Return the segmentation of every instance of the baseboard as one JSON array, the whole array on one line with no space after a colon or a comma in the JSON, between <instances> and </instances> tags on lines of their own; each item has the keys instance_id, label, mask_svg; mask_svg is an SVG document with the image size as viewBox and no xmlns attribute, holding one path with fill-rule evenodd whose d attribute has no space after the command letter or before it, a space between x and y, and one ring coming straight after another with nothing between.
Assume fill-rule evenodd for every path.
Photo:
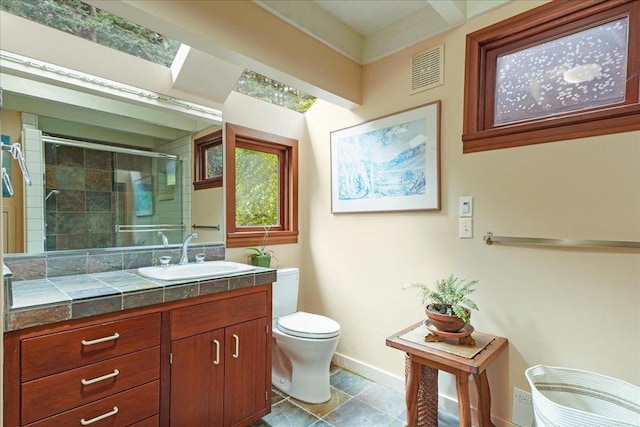
<instances>
[{"instance_id":1,"label":"baseboard","mask_svg":"<svg viewBox=\"0 0 640 427\"><path fill-rule=\"evenodd\" d=\"M405 380L392 374L335 352L331 360L337 366L355 373L399 392L404 393L405 389ZM438 408L442 411L457 416L458 412L458 403L456 399L440 394L438 395ZM496 427L519 427L512 423L492 415L492 420ZM473 424L477 426L477 408L471 408Z\"/></svg>"},{"instance_id":2,"label":"baseboard","mask_svg":"<svg viewBox=\"0 0 640 427\"><path fill-rule=\"evenodd\" d=\"M405 387L405 383L404 378L397 377L390 373L381 370L372 366L356 360L337 353L333 354L332 361L334 364L344 369L348 370L399 392L404 393Z\"/></svg>"}]
</instances>

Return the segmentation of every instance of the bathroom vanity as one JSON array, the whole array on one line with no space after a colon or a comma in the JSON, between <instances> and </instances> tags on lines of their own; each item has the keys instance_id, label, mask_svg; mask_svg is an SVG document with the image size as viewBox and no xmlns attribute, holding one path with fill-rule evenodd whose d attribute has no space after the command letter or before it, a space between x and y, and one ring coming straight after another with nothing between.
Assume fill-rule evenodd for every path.
<instances>
[{"instance_id":1,"label":"bathroom vanity","mask_svg":"<svg viewBox=\"0 0 640 427\"><path fill-rule=\"evenodd\" d=\"M251 272L213 279L165 282L144 278L131 271L90 275L57 278L68 283L110 284L122 288L123 278L130 277L130 283L144 283L144 290L90 298L74 298L56 305L44 305L8 310L5 317L4 422L5 427L30 426L104 425L115 426L245 426L270 412L271 366L271 284L275 279L275 270L259 269ZM44 280L32 280L14 284L13 304L22 285L36 291ZM51 321L56 316L68 316L63 320Z\"/></svg>"}]
</instances>

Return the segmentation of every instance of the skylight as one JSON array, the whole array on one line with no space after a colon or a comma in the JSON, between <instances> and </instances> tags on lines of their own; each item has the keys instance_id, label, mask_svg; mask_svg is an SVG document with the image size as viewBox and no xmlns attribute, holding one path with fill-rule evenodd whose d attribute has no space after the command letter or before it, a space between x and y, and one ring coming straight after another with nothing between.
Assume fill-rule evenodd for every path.
<instances>
[{"instance_id":1,"label":"skylight","mask_svg":"<svg viewBox=\"0 0 640 427\"><path fill-rule=\"evenodd\" d=\"M245 70L241 76L234 90L240 93L277 105L302 113L306 112L313 104L316 98L304 93L303 92L253 71Z\"/></svg>"},{"instance_id":2,"label":"skylight","mask_svg":"<svg viewBox=\"0 0 640 427\"><path fill-rule=\"evenodd\" d=\"M0 9L12 14L120 51L170 68L182 43L144 27L78 0L0 0ZM302 113L306 112L317 99L310 95L253 71L245 70L235 87L237 92Z\"/></svg>"},{"instance_id":3,"label":"skylight","mask_svg":"<svg viewBox=\"0 0 640 427\"><path fill-rule=\"evenodd\" d=\"M180 45L179 41L168 38L158 33L78 0L0 0L0 8L4 11L65 32L167 67L171 65Z\"/></svg>"}]
</instances>

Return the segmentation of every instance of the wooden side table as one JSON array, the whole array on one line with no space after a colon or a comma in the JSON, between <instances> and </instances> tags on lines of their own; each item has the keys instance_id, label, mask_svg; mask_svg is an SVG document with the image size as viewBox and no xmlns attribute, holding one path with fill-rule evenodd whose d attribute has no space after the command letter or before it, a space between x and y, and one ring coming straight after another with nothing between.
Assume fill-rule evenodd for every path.
<instances>
[{"instance_id":1,"label":"wooden side table","mask_svg":"<svg viewBox=\"0 0 640 427\"><path fill-rule=\"evenodd\" d=\"M502 337L496 337L484 348L472 358L464 357L400 338L403 335L419 327L423 322L419 322L393 335L386 339L387 346L404 351L407 356L407 377L406 392L407 422L409 427L437 427L437 370L442 370L454 374L456 379L459 415L459 426L464 427L471 427L471 413L469 393L469 375L474 375L478 398L479 427L495 427L490 418L491 401L489 384L486 373L486 369L491 363L507 346L508 340ZM419 414L418 408L424 408L429 405L419 400L427 395L436 398L435 406L436 410L425 419L424 414ZM424 384L422 379L428 379L429 384ZM423 391L430 390L428 394Z\"/></svg>"}]
</instances>

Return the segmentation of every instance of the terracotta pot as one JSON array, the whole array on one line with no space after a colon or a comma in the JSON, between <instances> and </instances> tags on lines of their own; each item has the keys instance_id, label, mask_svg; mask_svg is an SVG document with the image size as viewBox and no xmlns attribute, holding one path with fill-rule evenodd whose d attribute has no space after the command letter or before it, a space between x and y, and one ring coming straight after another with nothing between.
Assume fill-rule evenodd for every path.
<instances>
[{"instance_id":1,"label":"terracotta pot","mask_svg":"<svg viewBox=\"0 0 640 427\"><path fill-rule=\"evenodd\" d=\"M431 304L427 306L425 311L428 318L432 324L434 326L438 329L445 332L456 332L462 329L467 324L463 320L458 317L440 313L431 309Z\"/></svg>"}]
</instances>

